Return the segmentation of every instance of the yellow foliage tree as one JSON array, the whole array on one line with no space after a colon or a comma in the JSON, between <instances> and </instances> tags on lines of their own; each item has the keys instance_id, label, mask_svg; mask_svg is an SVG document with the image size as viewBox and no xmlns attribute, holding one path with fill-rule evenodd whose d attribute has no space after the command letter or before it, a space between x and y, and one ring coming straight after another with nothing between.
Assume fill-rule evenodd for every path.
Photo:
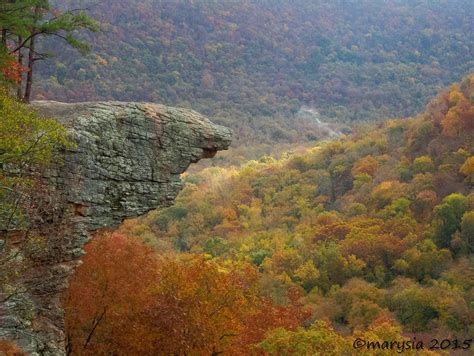
<instances>
[{"instance_id":1,"label":"yellow foliage tree","mask_svg":"<svg viewBox=\"0 0 474 356\"><path fill-rule=\"evenodd\" d=\"M470 156L472 157L467 158L463 165L461 166L460 171L460 172L466 176L466 178L471 184L474 183L474 156Z\"/></svg>"}]
</instances>

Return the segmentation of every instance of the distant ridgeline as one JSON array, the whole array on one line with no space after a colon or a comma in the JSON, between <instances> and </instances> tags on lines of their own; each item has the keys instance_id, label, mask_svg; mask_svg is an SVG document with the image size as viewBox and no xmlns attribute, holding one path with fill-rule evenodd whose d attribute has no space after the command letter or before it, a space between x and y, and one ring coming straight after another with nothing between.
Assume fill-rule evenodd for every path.
<instances>
[{"instance_id":1,"label":"distant ridgeline","mask_svg":"<svg viewBox=\"0 0 474 356\"><path fill-rule=\"evenodd\" d=\"M337 120L345 123L390 117L405 117L420 111L430 98L445 85L456 81L474 69L474 1L468 0L434 1L430 0L360 1L259 0L203 1L180 0L174 1L145 0L141 1L119 0L64 0L58 5L70 8L89 8L91 15L104 23L103 32L90 39L94 46L92 53L82 58L72 54L69 49L57 54L56 66L40 65L35 94L36 98L69 101L99 100L148 101L193 108L234 129L237 138L250 138L256 142L292 142L303 139L314 139L313 135L305 136L307 124L294 117L303 106L314 108L320 113L322 122ZM54 53L54 41L42 44Z\"/></svg>"}]
</instances>

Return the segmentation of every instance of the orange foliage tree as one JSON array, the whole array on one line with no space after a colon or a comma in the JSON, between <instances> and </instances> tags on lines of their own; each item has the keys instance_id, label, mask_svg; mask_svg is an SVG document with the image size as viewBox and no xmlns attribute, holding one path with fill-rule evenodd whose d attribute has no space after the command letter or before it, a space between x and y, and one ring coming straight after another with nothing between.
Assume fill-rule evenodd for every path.
<instances>
[{"instance_id":1,"label":"orange foliage tree","mask_svg":"<svg viewBox=\"0 0 474 356\"><path fill-rule=\"evenodd\" d=\"M66 312L66 325L68 340L68 351L73 354L88 355L112 352L147 355L164 354L218 354L224 352L248 353L256 343L262 340L269 329L279 327L295 329L310 315L298 302L299 294L295 291L290 291L290 306L273 306L270 301L259 296L257 289L257 272L251 265L240 263L218 263L201 256L187 254L173 257L160 256L136 239L127 238L119 234L97 237L87 248L87 254L72 281L64 300Z\"/></svg>"},{"instance_id":2,"label":"orange foliage tree","mask_svg":"<svg viewBox=\"0 0 474 356\"><path fill-rule=\"evenodd\" d=\"M474 92L474 75L470 75L463 79L460 85L453 85L450 90L448 97L448 105L449 109L442 121L443 131L446 135L454 136L470 133L474 130L474 107L472 104L472 100Z\"/></svg>"},{"instance_id":3,"label":"orange foliage tree","mask_svg":"<svg viewBox=\"0 0 474 356\"><path fill-rule=\"evenodd\" d=\"M27 355L22 351L12 342L4 340L0 340L0 355L11 356L20 356Z\"/></svg>"},{"instance_id":4,"label":"orange foliage tree","mask_svg":"<svg viewBox=\"0 0 474 356\"><path fill-rule=\"evenodd\" d=\"M120 348L123 352L139 350L141 346L138 336L145 333L137 316L150 294L150 287L157 277L157 266L158 262L152 250L140 243L138 239L129 239L121 235L116 234L97 237L86 248L87 255L83 259L83 263L70 283L70 287L64 298L67 336L67 351L76 354L94 354Z\"/></svg>"},{"instance_id":5,"label":"orange foliage tree","mask_svg":"<svg viewBox=\"0 0 474 356\"><path fill-rule=\"evenodd\" d=\"M0 80L8 82L19 83L21 80L21 75L26 69L18 63L14 58L10 56L0 55Z\"/></svg>"}]
</instances>

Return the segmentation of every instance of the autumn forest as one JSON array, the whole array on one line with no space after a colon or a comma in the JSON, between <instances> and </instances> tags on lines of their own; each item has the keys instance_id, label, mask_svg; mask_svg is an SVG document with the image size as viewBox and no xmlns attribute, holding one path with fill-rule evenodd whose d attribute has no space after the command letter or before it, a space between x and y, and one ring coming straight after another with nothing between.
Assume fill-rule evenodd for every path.
<instances>
[{"instance_id":1,"label":"autumn forest","mask_svg":"<svg viewBox=\"0 0 474 356\"><path fill-rule=\"evenodd\" d=\"M54 303L61 305L64 354L71 355L407 355L471 355L474 332L474 2L469 0L321 1L297 0L161 1L23 0L0 2L0 26L2 30L0 62L0 355L24 355L24 343L8 337L6 312L18 294L30 292L18 287L25 271L45 263L48 235L43 225L53 226L60 209L56 206L56 190L46 186L52 167L67 165L56 152L81 151L54 117L44 118L34 110L35 100L151 102L195 110L233 131L233 140L228 151L193 165L180 176L184 185L174 201L135 218L125 219L122 224L94 230L64 287ZM37 322L25 306L21 322L34 330ZM74 205L77 220L87 215L81 204ZM32 107L26 93L30 79ZM366 348L371 341L380 348ZM13 17L24 11L23 20Z\"/></svg>"}]
</instances>

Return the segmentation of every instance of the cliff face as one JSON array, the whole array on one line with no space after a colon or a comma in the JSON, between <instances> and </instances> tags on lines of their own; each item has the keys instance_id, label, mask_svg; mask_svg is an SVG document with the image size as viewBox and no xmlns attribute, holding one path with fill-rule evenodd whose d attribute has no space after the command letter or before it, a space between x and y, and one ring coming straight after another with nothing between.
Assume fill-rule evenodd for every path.
<instances>
[{"instance_id":1,"label":"cliff face","mask_svg":"<svg viewBox=\"0 0 474 356\"><path fill-rule=\"evenodd\" d=\"M45 181L57 193L58 205L57 210L61 212L61 223L53 226L48 239L47 253L37 260L37 264L22 277L23 292L0 304L0 338L12 339L29 354L63 354L65 349L63 315L59 299L60 294L67 285L67 279L73 272L90 233L101 228L117 226L124 218L139 216L153 209L170 205L182 187L180 176L192 162L211 157L218 151L228 148L232 136L228 129L215 125L194 111L151 104L110 102L69 104L50 102L38 102L34 104L43 115L58 118L68 129L75 147L65 152L63 164L48 172ZM29 316L25 319L25 310Z\"/></svg>"}]
</instances>

